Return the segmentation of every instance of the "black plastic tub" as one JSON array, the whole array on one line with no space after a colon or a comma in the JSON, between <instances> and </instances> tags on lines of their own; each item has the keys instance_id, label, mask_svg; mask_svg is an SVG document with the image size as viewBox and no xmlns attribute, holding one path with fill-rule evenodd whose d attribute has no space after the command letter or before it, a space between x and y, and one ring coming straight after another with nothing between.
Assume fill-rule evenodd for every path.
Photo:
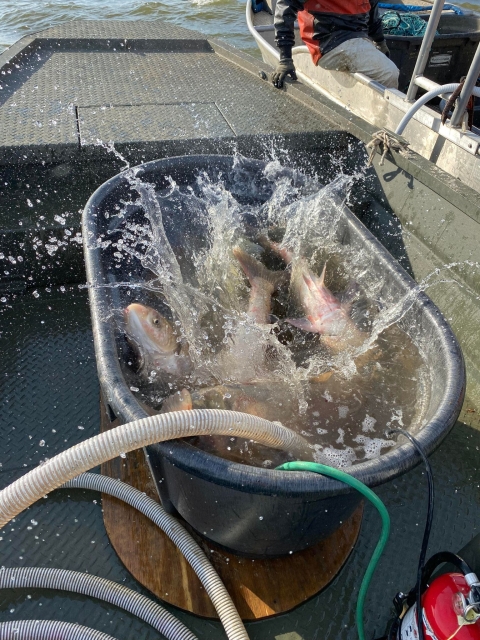
<instances>
[{"instance_id":1,"label":"black plastic tub","mask_svg":"<svg viewBox=\"0 0 480 640\"><path fill-rule=\"evenodd\" d=\"M333 532L354 510L359 502L359 496L340 483L318 475L300 472L281 472L234 463L204 452L183 441L173 441L148 447L146 453L164 507L171 512L180 514L197 532L234 552L254 557L279 556L304 549ZM123 279L111 264L111 247L104 249L115 225L111 215L120 202L132 198L132 188L123 173L107 181L92 195L85 208L83 218L83 238L98 371L102 391L112 414L125 423L146 416L121 369L122 343L113 309L121 304L116 297L122 288L109 286ZM431 373L427 404L415 434L429 454L437 447L455 423L464 397L465 377L463 356L454 334L439 311L426 295L419 293L401 323L414 342L423 341L423 355ZM168 189L170 175L179 186L193 184L200 170L214 177L221 173L227 185L233 169L233 158L228 156L189 156L152 161L137 169L137 175L160 190ZM342 221L342 242L366 249L373 267L382 277L390 295L404 295L416 286L414 282L385 249L347 208L343 207ZM411 469L420 461L410 444L401 444L375 459L363 461L348 469L352 475L372 487L390 480ZM188 223L189 211L174 211L165 229L174 249L181 245L183 231L193 233ZM258 181L265 164L254 159L242 162L242 170L249 181ZM127 273L137 280L145 275L129 266L122 274Z\"/></svg>"},{"instance_id":2,"label":"black plastic tub","mask_svg":"<svg viewBox=\"0 0 480 640\"><path fill-rule=\"evenodd\" d=\"M440 85L458 81L467 74L480 41L480 19L478 15L447 15L441 16L438 28L438 33L435 37L429 54L424 75ZM397 36L386 33L386 38L391 55L393 61L400 70L399 85L400 90L406 91L411 79L423 38L410 36ZM429 16L420 16L427 21Z\"/></svg>"}]
</instances>

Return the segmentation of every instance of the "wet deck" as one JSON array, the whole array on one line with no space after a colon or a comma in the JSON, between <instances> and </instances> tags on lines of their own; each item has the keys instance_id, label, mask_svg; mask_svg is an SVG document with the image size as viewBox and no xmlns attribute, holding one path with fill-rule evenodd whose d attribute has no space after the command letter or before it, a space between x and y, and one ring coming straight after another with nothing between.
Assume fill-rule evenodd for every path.
<instances>
[{"instance_id":1,"label":"wet deck","mask_svg":"<svg viewBox=\"0 0 480 640\"><path fill-rule=\"evenodd\" d=\"M2 349L0 397L3 412L0 480L2 487L42 460L98 432L100 427L99 393L86 292L75 287L64 292L39 290L40 297L22 296L1 307ZM4 529L0 543L0 566L49 566L84 571L105 577L146 593L124 568L109 542L103 523L100 494L79 490L59 490L30 508ZM376 543L380 527L377 514L367 506L358 543L346 565L329 588L287 615L246 625L252 640L355 640L357 636L354 624L355 596L367 563ZM391 610L391 599L399 589L408 590L414 583L426 509L425 475L420 468L376 490L386 504L392 519L392 534L387 550L373 579L366 608L367 638L380 636ZM431 459L436 479L436 511L429 553L445 549L459 550L480 528L480 495L478 491L478 449L480 445L480 430L467 425L466 420L475 416L466 414ZM137 636L145 640L159 638L152 628L110 605L81 596L48 590L0 590L0 620L29 619L60 619L90 626L124 640ZM201 619L171 608L202 640L220 640L224 635L219 623Z\"/></svg>"},{"instance_id":2,"label":"wet deck","mask_svg":"<svg viewBox=\"0 0 480 640\"><path fill-rule=\"evenodd\" d=\"M241 68L237 64L242 55L195 32L159 22L81 21L55 27L22 41L0 56L0 64L3 68L0 114L0 155L2 164L13 161L77 159L94 144L111 141L131 151L147 142L166 155L170 144L178 154L181 147L189 150L200 140L223 140L233 144L248 136L330 132L335 129L332 123L300 105L293 109L291 99L262 81L257 75L258 69ZM259 93L263 94L260 108Z\"/></svg>"},{"instance_id":3,"label":"wet deck","mask_svg":"<svg viewBox=\"0 0 480 640\"><path fill-rule=\"evenodd\" d=\"M161 157L198 153L240 153L261 158L275 148L278 156L317 156L320 148L328 159L340 150L346 151L349 140L343 128L285 92L280 92L259 77L259 72L267 67L231 48L208 39L199 33L159 22L77 21L49 29L22 40L0 55L0 166L1 228L7 235L4 247L17 256L22 242L25 259L0 275L5 290L19 290L30 284L46 285L56 279L50 264L41 264L35 252L27 253L38 234L48 243L49 234L62 242L64 227L71 231L71 238L79 237L80 212L89 194L100 184L126 166L104 147L110 143L133 164ZM81 242L76 245L62 245L62 265L70 275L62 274L62 282L75 281L82 272ZM64 212L58 215L60 201Z\"/></svg>"},{"instance_id":4,"label":"wet deck","mask_svg":"<svg viewBox=\"0 0 480 640\"><path fill-rule=\"evenodd\" d=\"M236 51L186 30L155 23L77 22L52 29L22 41L0 56L0 212L2 235L0 342L2 350L0 395L3 411L0 481L3 487L38 462L100 431L99 393L86 291L77 287L84 279L79 219L87 198L99 184L122 168L123 164L95 142L112 142L132 162L185 153L239 152L256 157L269 156L273 147L281 159L315 168L325 179L364 160L362 141L368 141L372 128L300 85L279 93L257 75L264 65ZM368 172L351 205L418 280L454 254L458 260L477 259L480 205L471 191L418 157L396 159ZM0 542L0 565L66 567L103 576L143 591L118 560L105 532L99 495L88 491L59 491L32 507L4 530ZM436 513L430 551L461 548L480 528L478 453L480 445L479 406L468 400L454 430L432 458L437 484ZM409 589L414 582L425 513L424 476L420 468L377 490L392 515L392 539L373 581L366 609L368 637L382 635L395 591ZM375 512L367 507L359 542L349 561L330 588L286 616L247 625L252 640L356 639L354 624L355 594L380 530ZM86 624L124 640L136 634L145 639L159 637L149 626L109 605L60 592L9 590L0 592L0 620L30 618L61 619ZM447 284L428 292L448 313L470 360L473 380L478 367L479 273L472 270L459 274L465 288L452 290ZM175 611L201 639L224 638L220 625ZM408 224L415 234L405 234L400 223Z\"/></svg>"}]
</instances>

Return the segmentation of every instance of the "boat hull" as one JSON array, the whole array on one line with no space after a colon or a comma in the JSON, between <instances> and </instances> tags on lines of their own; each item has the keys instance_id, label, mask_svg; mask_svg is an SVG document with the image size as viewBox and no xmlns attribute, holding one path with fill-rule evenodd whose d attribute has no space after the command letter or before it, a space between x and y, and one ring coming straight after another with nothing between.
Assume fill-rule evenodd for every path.
<instances>
[{"instance_id":1,"label":"boat hull","mask_svg":"<svg viewBox=\"0 0 480 640\"><path fill-rule=\"evenodd\" d=\"M379 129L385 129L394 132L412 103L407 101L404 91L387 88L363 74L327 70L313 64L308 48L303 45L297 30L293 58L298 78L304 84ZM423 106L415 114L402 134L409 144L409 148L474 190L480 193L480 136L476 133L452 128L441 122L441 113L427 106ZM254 14L248 1L246 13L247 26L259 49L265 62L274 68L278 62L280 53L274 42L273 17L265 12ZM405 38L392 36L392 46L397 53L398 60L408 62L408 70L414 63L422 39L417 37L416 42L407 43ZM455 56L455 61L468 52L472 57L480 38L480 31L460 34L459 38L463 45L455 45L454 49L461 49ZM437 59L446 51L451 51L453 34L447 33L438 39L439 45ZM430 79L444 80L443 68L434 67L434 73L430 75L428 65L425 74ZM455 73L449 82L457 82L462 75ZM466 61L459 65L457 69L464 69ZM471 17L476 23L480 24L480 19ZM435 60L435 49L431 53Z\"/></svg>"}]
</instances>

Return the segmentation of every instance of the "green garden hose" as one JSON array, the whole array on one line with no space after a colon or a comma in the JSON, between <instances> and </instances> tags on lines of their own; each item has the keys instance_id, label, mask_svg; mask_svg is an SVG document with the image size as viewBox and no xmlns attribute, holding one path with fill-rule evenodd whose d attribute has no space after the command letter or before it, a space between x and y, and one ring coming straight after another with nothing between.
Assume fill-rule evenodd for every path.
<instances>
[{"instance_id":1,"label":"green garden hose","mask_svg":"<svg viewBox=\"0 0 480 640\"><path fill-rule=\"evenodd\" d=\"M277 467L277 470L309 471L333 478L342 482L357 490L373 504L380 514L382 522L382 528L379 540L373 553L361 584L358 597L356 611L356 621L358 633L360 640L365 640L365 636L363 620L364 605L367 591L374 571L387 542L390 530L390 518L387 510L384 504L380 499L371 489L361 482L347 473L336 468L317 463L302 461L296 462L289 462Z\"/></svg>"}]
</instances>

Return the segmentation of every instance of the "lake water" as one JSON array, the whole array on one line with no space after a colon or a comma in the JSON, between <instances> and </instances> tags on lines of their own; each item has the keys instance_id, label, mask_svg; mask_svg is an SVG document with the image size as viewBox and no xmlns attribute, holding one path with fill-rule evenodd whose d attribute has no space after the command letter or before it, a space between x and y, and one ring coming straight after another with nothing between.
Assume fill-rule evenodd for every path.
<instances>
[{"instance_id":1,"label":"lake water","mask_svg":"<svg viewBox=\"0 0 480 640\"><path fill-rule=\"evenodd\" d=\"M0 52L22 37L61 23L76 19L89 20L103 19L148 20L161 19L187 28L196 29L212 37L227 38L230 44L254 55L260 55L245 25L245 0L171 0L167 2L135 0L70 0L0 0ZM458 5L480 11L480 0L472 0L468 3L459 2Z\"/></svg>"},{"instance_id":2,"label":"lake water","mask_svg":"<svg viewBox=\"0 0 480 640\"><path fill-rule=\"evenodd\" d=\"M215 38L227 38L230 44L255 55L258 50L249 33L245 21L245 0L172 0L168 2L133 0L70 0L0 0L0 52L22 37L64 22L75 20L119 19L130 20L163 20L186 28L195 29Z\"/></svg>"}]
</instances>

